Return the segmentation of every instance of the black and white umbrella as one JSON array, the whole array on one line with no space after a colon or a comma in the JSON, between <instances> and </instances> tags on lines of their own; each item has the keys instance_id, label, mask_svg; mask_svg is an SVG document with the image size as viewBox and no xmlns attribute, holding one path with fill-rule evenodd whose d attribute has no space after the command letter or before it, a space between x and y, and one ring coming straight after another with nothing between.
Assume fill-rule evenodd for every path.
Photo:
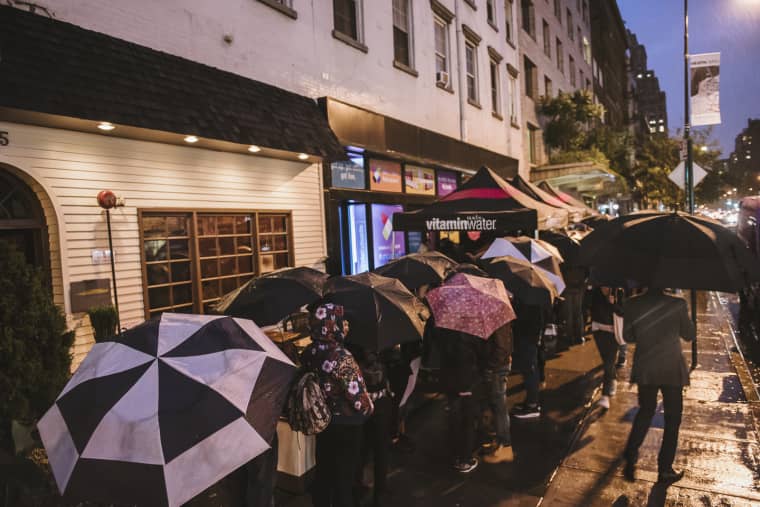
<instances>
[{"instance_id":1,"label":"black and white umbrella","mask_svg":"<svg viewBox=\"0 0 760 507\"><path fill-rule=\"evenodd\" d=\"M144 323L108 341L95 344L54 404L39 422L38 427L60 492L68 497L109 503L165 506L179 506L269 448L295 367L252 321L228 317L164 313L161 317Z\"/></svg>"}]
</instances>

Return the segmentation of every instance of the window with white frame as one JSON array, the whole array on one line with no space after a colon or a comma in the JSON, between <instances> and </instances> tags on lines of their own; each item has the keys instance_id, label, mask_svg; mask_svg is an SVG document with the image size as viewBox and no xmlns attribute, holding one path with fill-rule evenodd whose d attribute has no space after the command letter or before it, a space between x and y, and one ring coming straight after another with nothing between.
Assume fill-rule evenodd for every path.
<instances>
[{"instance_id":1,"label":"window with white frame","mask_svg":"<svg viewBox=\"0 0 760 507\"><path fill-rule=\"evenodd\" d=\"M517 75L510 73L509 76L509 87L508 91L509 97L509 113L510 121L512 125L519 125L519 122L517 110L518 83L517 79Z\"/></svg>"},{"instance_id":2,"label":"window with white frame","mask_svg":"<svg viewBox=\"0 0 760 507\"><path fill-rule=\"evenodd\" d=\"M449 86L448 78L449 76L449 23L435 15L434 22L435 56L436 60L436 74L438 82L445 81L444 85Z\"/></svg>"},{"instance_id":3,"label":"window with white frame","mask_svg":"<svg viewBox=\"0 0 760 507\"><path fill-rule=\"evenodd\" d=\"M497 27L497 16L495 4L495 0L486 0L486 14L488 23L495 28Z\"/></svg>"},{"instance_id":4,"label":"window with white frame","mask_svg":"<svg viewBox=\"0 0 760 507\"><path fill-rule=\"evenodd\" d=\"M551 38L550 29L549 25L546 20L542 20L542 25L543 47L545 55L551 59Z\"/></svg>"},{"instance_id":5,"label":"window with white frame","mask_svg":"<svg viewBox=\"0 0 760 507\"><path fill-rule=\"evenodd\" d=\"M536 36L535 17L534 5L532 0L521 0L522 28L535 40Z\"/></svg>"},{"instance_id":6,"label":"window with white frame","mask_svg":"<svg viewBox=\"0 0 760 507\"><path fill-rule=\"evenodd\" d=\"M569 55L569 73L571 85L574 87L576 86L576 74L575 61L572 55Z\"/></svg>"},{"instance_id":7,"label":"window with white frame","mask_svg":"<svg viewBox=\"0 0 760 507\"><path fill-rule=\"evenodd\" d=\"M550 98L553 96L552 87L552 83L551 79L547 76L544 76L545 93L544 94L545 97Z\"/></svg>"},{"instance_id":8,"label":"window with white frame","mask_svg":"<svg viewBox=\"0 0 760 507\"><path fill-rule=\"evenodd\" d=\"M466 78L467 88L467 97L470 102L477 104L478 102L478 85L477 62L477 44L469 40L465 40L465 47Z\"/></svg>"},{"instance_id":9,"label":"window with white frame","mask_svg":"<svg viewBox=\"0 0 760 507\"><path fill-rule=\"evenodd\" d=\"M592 63L591 62L591 49L590 44L587 38L583 36L583 53L584 61L588 64Z\"/></svg>"},{"instance_id":10,"label":"window with white frame","mask_svg":"<svg viewBox=\"0 0 760 507\"><path fill-rule=\"evenodd\" d=\"M513 23L514 9L514 0L505 0L505 23L506 39L509 43L514 44L514 27Z\"/></svg>"},{"instance_id":11,"label":"window with white frame","mask_svg":"<svg viewBox=\"0 0 760 507\"><path fill-rule=\"evenodd\" d=\"M362 7L361 0L333 0L334 30L338 33L343 35L358 42L362 41L361 13Z\"/></svg>"},{"instance_id":12,"label":"window with white frame","mask_svg":"<svg viewBox=\"0 0 760 507\"><path fill-rule=\"evenodd\" d=\"M569 8L568 10L567 8L566 13L567 31L568 37L571 41L574 40L574 27L573 22L572 13Z\"/></svg>"},{"instance_id":13,"label":"window with white frame","mask_svg":"<svg viewBox=\"0 0 760 507\"><path fill-rule=\"evenodd\" d=\"M560 24L562 23L561 8L561 0L554 0L554 14L555 16L558 20Z\"/></svg>"},{"instance_id":14,"label":"window with white frame","mask_svg":"<svg viewBox=\"0 0 760 507\"><path fill-rule=\"evenodd\" d=\"M407 67L413 68L412 29L412 9L410 0L393 0L393 31L394 61Z\"/></svg>"},{"instance_id":15,"label":"window with white frame","mask_svg":"<svg viewBox=\"0 0 760 507\"><path fill-rule=\"evenodd\" d=\"M501 116L500 78L499 73L499 65L497 61L492 58L490 61L490 75L491 97L492 113Z\"/></svg>"},{"instance_id":16,"label":"window with white frame","mask_svg":"<svg viewBox=\"0 0 760 507\"><path fill-rule=\"evenodd\" d=\"M562 43L558 37L556 40L556 53L557 67L560 71L560 72L564 73L564 56L563 47Z\"/></svg>"}]
</instances>

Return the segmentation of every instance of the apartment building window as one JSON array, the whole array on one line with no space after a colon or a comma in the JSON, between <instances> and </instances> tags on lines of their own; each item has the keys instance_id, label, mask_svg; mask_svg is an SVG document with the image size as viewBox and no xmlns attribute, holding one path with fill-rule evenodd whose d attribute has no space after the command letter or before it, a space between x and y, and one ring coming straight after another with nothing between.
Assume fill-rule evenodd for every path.
<instances>
[{"instance_id":1,"label":"apartment building window","mask_svg":"<svg viewBox=\"0 0 760 507\"><path fill-rule=\"evenodd\" d=\"M235 289L256 275L284 267L292 266L291 223L289 213L269 213L247 212L232 213L212 211L169 212L158 210L140 210L139 215L141 242L143 246L142 267L144 286L145 316L152 317L165 312L196 313L209 313L213 304L224 294Z\"/></svg>"},{"instance_id":2,"label":"apartment building window","mask_svg":"<svg viewBox=\"0 0 760 507\"><path fill-rule=\"evenodd\" d=\"M553 96L552 93L552 83L551 79L547 76L544 76L545 93L544 94L545 97L550 98Z\"/></svg>"},{"instance_id":3,"label":"apartment building window","mask_svg":"<svg viewBox=\"0 0 760 507\"><path fill-rule=\"evenodd\" d=\"M584 60L587 64L591 64L591 49L590 44L587 38L583 36L583 56Z\"/></svg>"},{"instance_id":4,"label":"apartment building window","mask_svg":"<svg viewBox=\"0 0 760 507\"><path fill-rule=\"evenodd\" d=\"M575 63L574 59L572 55L569 55L569 73L571 85L574 87L576 86L576 74Z\"/></svg>"},{"instance_id":5,"label":"apartment building window","mask_svg":"<svg viewBox=\"0 0 760 507\"><path fill-rule=\"evenodd\" d=\"M560 71L560 72L564 73L564 56L563 47L562 43L558 37L556 40L556 53L557 67Z\"/></svg>"},{"instance_id":6,"label":"apartment building window","mask_svg":"<svg viewBox=\"0 0 760 507\"><path fill-rule=\"evenodd\" d=\"M581 12L581 0L576 0L576 10L579 12Z\"/></svg>"},{"instance_id":7,"label":"apartment building window","mask_svg":"<svg viewBox=\"0 0 760 507\"><path fill-rule=\"evenodd\" d=\"M537 81L537 69L535 64L526 56L524 56L524 64L525 86L525 94L529 97L535 100L538 96Z\"/></svg>"},{"instance_id":8,"label":"apartment building window","mask_svg":"<svg viewBox=\"0 0 760 507\"><path fill-rule=\"evenodd\" d=\"M571 41L574 40L574 28L572 16L572 12L568 8L566 11L567 33L568 37Z\"/></svg>"},{"instance_id":9,"label":"apartment building window","mask_svg":"<svg viewBox=\"0 0 760 507\"><path fill-rule=\"evenodd\" d=\"M466 80L467 86L467 97L469 102L474 105L479 105L478 88L477 59L477 44L470 40L466 40L465 43Z\"/></svg>"},{"instance_id":10,"label":"apartment building window","mask_svg":"<svg viewBox=\"0 0 760 507\"><path fill-rule=\"evenodd\" d=\"M582 17L584 22L587 26L589 25L588 10L588 2L587 0L583 0L582 7Z\"/></svg>"},{"instance_id":11,"label":"apartment building window","mask_svg":"<svg viewBox=\"0 0 760 507\"><path fill-rule=\"evenodd\" d=\"M560 24L562 23L561 8L561 0L554 0L554 14L555 16L558 20Z\"/></svg>"},{"instance_id":12,"label":"apartment building window","mask_svg":"<svg viewBox=\"0 0 760 507\"><path fill-rule=\"evenodd\" d=\"M577 39L578 43L579 51L582 55L583 53L582 32L580 27L578 27L577 30Z\"/></svg>"},{"instance_id":13,"label":"apartment building window","mask_svg":"<svg viewBox=\"0 0 760 507\"><path fill-rule=\"evenodd\" d=\"M294 19L297 19L297 13L292 7L292 0L258 0L259 2L264 4Z\"/></svg>"},{"instance_id":14,"label":"apartment building window","mask_svg":"<svg viewBox=\"0 0 760 507\"><path fill-rule=\"evenodd\" d=\"M591 83L589 79L587 78L585 81L585 87L587 90L591 90Z\"/></svg>"},{"instance_id":15,"label":"apartment building window","mask_svg":"<svg viewBox=\"0 0 760 507\"><path fill-rule=\"evenodd\" d=\"M537 164L537 156L538 152L537 139L537 133L538 129L536 127L529 124L527 127L528 135L528 146L529 162L532 164Z\"/></svg>"},{"instance_id":16,"label":"apartment building window","mask_svg":"<svg viewBox=\"0 0 760 507\"><path fill-rule=\"evenodd\" d=\"M505 23L506 39L510 44L514 45L514 30L513 26L514 6L514 0L505 0Z\"/></svg>"},{"instance_id":17,"label":"apartment building window","mask_svg":"<svg viewBox=\"0 0 760 507\"><path fill-rule=\"evenodd\" d=\"M542 20L542 29L544 53L545 53L547 57L551 58L551 37L549 25L546 20Z\"/></svg>"},{"instance_id":18,"label":"apartment building window","mask_svg":"<svg viewBox=\"0 0 760 507\"><path fill-rule=\"evenodd\" d=\"M394 62L402 65L410 69L413 68L412 31L412 17L411 2L408 0L393 0L393 33L394 55Z\"/></svg>"},{"instance_id":19,"label":"apartment building window","mask_svg":"<svg viewBox=\"0 0 760 507\"><path fill-rule=\"evenodd\" d=\"M361 43L363 38L361 22L362 4L362 0L333 0L334 29L333 34L337 38L348 43L354 42ZM366 47L357 47L361 49L366 52Z\"/></svg>"},{"instance_id":20,"label":"apartment building window","mask_svg":"<svg viewBox=\"0 0 760 507\"><path fill-rule=\"evenodd\" d=\"M535 31L535 18L534 5L532 0L521 0L522 28L535 40L536 36Z\"/></svg>"},{"instance_id":21,"label":"apartment building window","mask_svg":"<svg viewBox=\"0 0 760 507\"><path fill-rule=\"evenodd\" d=\"M492 58L490 60L490 75L491 97L492 111L493 115L501 118L501 107L500 86L499 63L496 59Z\"/></svg>"},{"instance_id":22,"label":"apartment building window","mask_svg":"<svg viewBox=\"0 0 760 507\"><path fill-rule=\"evenodd\" d=\"M446 86L448 86L449 66L449 23L436 16L434 19L434 31L435 45L436 65L437 81L441 82L442 79L446 79ZM446 73L445 78L441 78L441 73Z\"/></svg>"},{"instance_id":23,"label":"apartment building window","mask_svg":"<svg viewBox=\"0 0 760 507\"><path fill-rule=\"evenodd\" d=\"M496 10L494 0L486 0L486 13L488 22L493 28L497 29L497 25Z\"/></svg>"},{"instance_id":24,"label":"apartment building window","mask_svg":"<svg viewBox=\"0 0 760 507\"><path fill-rule=\"evenodd\" d=\"M579 87L583 87L585 82L583 70L579 70L579 80L578 85Z\"/></svg>"},{"instance_id":25,"label":"apartment building window","mask_svg":"<svg viewBox=\"0 0 760 507\"><path fill-rule=\"evenodd\" d=\"M519 121L517 111L517 92L518 90L517 73L516 69L514 69L515 73L511 72L509 74L509 87L508 91L509 97L509 111L510 123L515 126L519 126ZM511 70L509 65L507 70Z\"/></svg>"}]
</instances>

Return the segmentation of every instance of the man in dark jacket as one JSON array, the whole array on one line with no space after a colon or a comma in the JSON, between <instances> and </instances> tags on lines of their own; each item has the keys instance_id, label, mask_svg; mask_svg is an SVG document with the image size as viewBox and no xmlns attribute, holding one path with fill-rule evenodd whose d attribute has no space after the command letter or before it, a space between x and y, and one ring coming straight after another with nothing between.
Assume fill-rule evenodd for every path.
<instances>
[{"instance_id":1,"label":"man in dark jacket","mask_svg":"<svg viewBox=\"0 0 760 507\"><path fill-rule=\"evenodd\" d=\"M484 461L491 464L512 461L513 455L511 444L510 421L507 405L507 382L510 369L512 351L513 347L512 326L511 321L495 331L486 342L485 375L489 396L489 402L494 413L495 431L496 436L495 441L487 448L488 454L484 457Z\"/></svg>"},{"instance_id":2,"label":"man in dark jacket","mask_svg":"<svg viewBox=\"0 0 760 507\"><path fill-rule=\"evenodd\" d=\"M645 437L656 409L658 391L662 391L663 397L665 427L658 459L658 482L672 483L683 478L683 471L677 473L672 467L675 455L682 412L682 399L683 387L689 384L689 373L682 352L680 338L690 341L695 339L695 329L688 315L686 302L680 298L667 295L660 289L650 288L644 295L632 298L624 304L624 337L627 342L636 343L631 382L638 384L639 410L635 418L625 451L626 464L624 474L627 480L633 481L639 448Z\"/></svg>"},{"instance_id":3,"label":"man in dark jacket","mask_svg":"<svg viewBox=\"0 0 760 507\"><path fill-rule=\"evenodd\" d=\"M538 359L539 348L546 321L547 308L537 305L521 304L518 300L515 305L515 311L517 318L513 324L514 346L513 367L523 375L526 392L525 402L514 407L512 415L519 419L530 419L540 417L539 393L540 383L540 375Z\"/></svg>"}]
</instances>

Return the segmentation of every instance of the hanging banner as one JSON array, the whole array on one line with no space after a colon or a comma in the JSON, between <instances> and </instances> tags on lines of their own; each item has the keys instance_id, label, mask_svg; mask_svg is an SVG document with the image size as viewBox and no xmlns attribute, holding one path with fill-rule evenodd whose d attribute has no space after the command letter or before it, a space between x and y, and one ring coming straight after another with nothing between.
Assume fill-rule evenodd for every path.
<instances>
[{"instance_id":1,"label":"hanging banner","mask_svg":"<svg viewBox=\"0 0 760 507\"><path fill-rule=\"evenodd\" d=\"M691 109L691 126L721 124L719 101L719 85L720 53L690 55L690 87Z\"/></svg>"}]
</instances>

